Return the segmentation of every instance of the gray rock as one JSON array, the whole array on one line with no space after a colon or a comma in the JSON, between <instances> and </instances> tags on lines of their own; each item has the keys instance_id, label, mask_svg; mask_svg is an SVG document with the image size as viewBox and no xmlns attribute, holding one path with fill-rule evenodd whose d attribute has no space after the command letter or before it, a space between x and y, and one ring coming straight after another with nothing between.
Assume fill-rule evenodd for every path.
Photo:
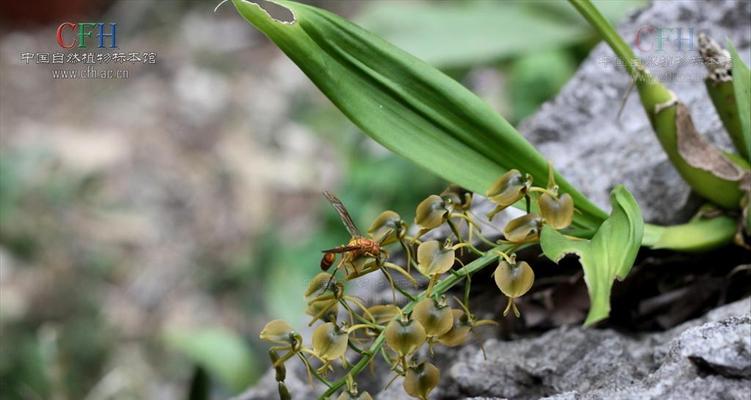
<instances>
[{"instance_id":1,"label":"gray rock","mask_svg":"<svg viewBox=\"0 0 751 400\"><path fill-rule=\"evenodd\" d=\"M483 359L481 351L459 352L459 360L454 360L440 387L436 389L437 398L460 398L466 394L524 399L707 399L712 398L735 399L748 399L751 388L751 380L748 374L751 360L751 297L719 309L737 311L744 310L743 314L730 316L686 329L683 325L662 334L647 335L641 338L630 338L610 330L596 330L577 327L562 327L536 338L504 342L493 339L486 341L487 359Z\"/></svg>"},{"instance_id":2,"label":"gray rock","mask_svg":"<svg viewBox=\"0 0 751 400\"><path fill-rule=\"evenodd\" d=\"M599 44L553 101L547 103L533 116L521 124L520 131L579 189L604 209L609 209L608 195L613 186L622 183L632 192L642 208L646 221L660 223L684 222L699 204L699 199L691 199L690 190L666 158L634 90L628 97L620 119L616 115L630 84L630 79L622 67L616 65L614 53L604 44ZM688 29L693 29L695 42L699 31L705 31L718 40L731 39L744 60L748 63L751 40L751 2L745 0L729 1L683 1L656 1L620 26L619 33L635 48L636 56L645 60L648 68L666 84L689 108L697 128L714 143L727 150L733 148L706 93L703 79L706 74L704 66L690 60L697 55L696 48L688 49L686 43L678 50L674 40L665 42L662 52L656 50L655 35L641 35L641 50L633 44L637 34L643 27L682 28L683 38L688 37Z\"/></svg>"},{"instance_id":3,"label":"gray rock","mask_svg":"<svg viewBox=\"0 0 751 400\"><path fill-rule=\"evenodd\" d=\"M733 317L717 322L711 322L698 327L692 328L682 333L676 340L671 351L677 351L679 356L690 359L695 365L709 374L714 373L732 377L745 378L751 378L751 321L748 316L741 318Z\"/></svg>"}]
</instances>

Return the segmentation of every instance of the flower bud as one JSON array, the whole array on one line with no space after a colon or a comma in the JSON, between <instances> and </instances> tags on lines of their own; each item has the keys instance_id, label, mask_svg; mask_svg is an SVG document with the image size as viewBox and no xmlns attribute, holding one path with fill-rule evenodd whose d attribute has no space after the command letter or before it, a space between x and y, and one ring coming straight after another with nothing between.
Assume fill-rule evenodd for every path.
<instances>
[{"instance_id":1,"label":"flower bud","mask_svg":"<svg viewBox=\"0 0 751 400\"><path fill-rule=\"evenodd\" d=\"M280 400L291 400L292 398L284 382L278 382L278 391Z\"/></svg>"},{"instance_id":2,"label":"flower bud","mask_svg":"<svg viewBox=\"0 0 751 400\"><path fill-rule=\"evenodd\" d=\"M286 377L286 368L283 362L279 363L280 358L278 354L275 350L269 350L268 352L271 362L275 369L275 379L277 382L281 382L285 381Z\"/></svg>"},{"instance_id":3,"label":"flower bud","mask_svg":"<svg viewBox=\"0 0 751 400\"><path fill-rule=\"evenodd\" d=\"M420 323L413 319L408 319L403 318L393 320L385 327L385 340L391 349L401 356L409 355L419 348L426 341L426 334L424 329Z\"/></svg>"},{"instance_id":4,"label":"flower bud","mask_svg":"<svg viewBox=\"0 0 751 400\"><path fill-rule=\"evenodd\" d=\"M406 230L406 225L399 215L393 211L388 210L381 213L374 221L368 230L368 234L372 237L372 239L384 245L396 242L400 238L403 236Z\"/></svg>"},{"instance_id":5,"label":"flower bud","mask_svg":"<svg viewBox=\"0 0 751 400\"><path fill-rule=\"evenodd\" d=\"M408 369L406 372L403 384L405 392L414 397L425 400L431 391L436 387L439 382L440 377L440 373L439 369L429 362L423 362L414 367Z\"/></svg>"},{"instance_id":6,"label":"flower bud","mask_svg":"<svg viewBox=\"0 0 751 400\"><path fill-rule=\"evenodd\" d=\"M507 240L514 243L522 243L538 239L541 227L541 221L538 216L532 213L530 213L523 216L516 218L509 222L507 224L504 229L504 235Z\"/></svg>"},{"instance_id":7,"label":"flower bud","mask_svg":"<svg viewBox=\"0 0 751 400\"><path fill-rule=\"evenodd\" d=\"M342 357L346 351L348 343L348 333L333 323L328 322L320 325L314 330L312 340L313 350L322 360L329 361Z\"/></svg>"},{"instance_id":8,"label":"flower bud","mask_svg":"<svg viewBox=\"0 0 751 400\"><path fill-rule=\"evenodd\" d=\"M437 240L430 240L420 244L417 251L418 270L424 275L429 277L433 275L439 275L445 273L452 268L455 260L455 251L450 248L444 248Z\"/></svg>"},{"instance_id":9,"label":"flower bud","mask_svg":"<svg viewBox=\"0 0 751 400\"><path fill-rule=\"evenodd\" d=\"M441 304L430 298L425 298L415 305L413 312L414 317L423 327L427 337L434 337L442 335L449 331L453 324L453 316L450 308L445 303Z\"/></svg>"},{"instance_id":10,"label":"flower bud","mask_svg":"<svg viewBox=\"0 0 751 400\"><path fill-rule=\"evenodd\" d=\"M539 198L538 203L542 218L555 229L563 229L569 226L573 220L574 208L573 198L568 193L564 194L557 198L547 193L543 193Z\"/></svg>"},{"instance_id":11,"label":"flower bud","mask_svg":"<svg viewBox=\"0 0 751 400\"><path fill-rule=\"evenodd\" d=\"M417 207L416 212L415 223L420 226L424 230L431 230L441 225L447 220L449 213L445 201L439 196L435 195L431 195L420 203Z\"/></svg>"}]
</instances>

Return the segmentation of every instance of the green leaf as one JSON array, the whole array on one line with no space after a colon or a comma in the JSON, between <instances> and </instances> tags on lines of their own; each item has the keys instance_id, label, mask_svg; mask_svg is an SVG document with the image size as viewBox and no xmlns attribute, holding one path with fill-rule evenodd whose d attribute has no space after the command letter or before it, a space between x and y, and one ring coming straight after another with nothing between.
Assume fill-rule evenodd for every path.
<instances>
[{"instance_id":1,"label":"green leaf","mask_svg":"<svg viewBox=\"0 0 751 400\"><path fill-rule=\"evenodd\" d=\"M614 279L623 280L631 269L641 243L644 231L644 225L640 209L634 198L623 186L619 185L611 193L611 204L613 209L610 216L602 224L591 240L572 238L564 235L547 225L543 227L540 240L543 253L553 261L558 262L567 254L576 254L584 271L584 278L587 285L591 304L585 325L590 325L608 316L610 309L610 295Z\"/></svg>"},{"instance_id":2,"label":"green leaf","mask_svg":"<svg viewBox=\"0 0 751 400\"><path fill-rule=\"evenodd\" d=\"M398 8L390 2L371 2L355 21L363 27L430 64L444 68L464 67L547 50L558 49L593 37L593 32L583 19L564 4L547 0L477 0L469 2L433 2L400 0ZM618 19L644 1L601 1L606 16Z\"/></svg>"},{"instance_id":3,"label":"green leaf","mask_svg":"<svg viewBox=\"0 0 751 400\"><path fill-rule=\"evenodd\" d=\"M223 328L204 328L206 329L181 331L176 330L167 332L164 339L168 346L187 357L194 363L202 368L232 391L238 392L246 388L255 376L255 368L254 359L248 346L239 336Z\"/></svg>"},{"instance_id":4,"label":"green leaf","mask_svg":"<svg viewBox=\"0 0 751 400\"><path fill-rule=\"evenodd\" d=\"M547 160L505 120L480 99L457 82L428 64L386 42L375 35L331 13L309 6L284 0L273 1L293 12L294 22L286 23L273 19L260 5L243 0L232 0L239 13L277 44L339 109L364 132L389 149L449 181L463 186L475 192L484 193L494 180L510 168L517 168L531 174L537 182L547 182ZM582 234L590 235L607 215L586 198L556 172L556 181L563 192L571 194L578 209L574 225Z\"/></svg>"},{"instance_id":5,"label":"green leaf","mask_svg":"<svg viewBox=\"0 0 751 400\"><path fill-rule=\"evenodd\" d=\"M423 2L401 2L397 8L391 2L378 2L371 5L357 20L362 26L412 54L433 65L444 67L457 67L492 61L520 54L526 54L545 49L551 49L581 41L590 35L590 29L583 24L574 24L551 18L520 2L475 1L470 3L448 2L427 3Z\"/></svg>"},{"instance_id":6,"label":"green leaf","mask_svg":"<svg viewBox=\"0 0 751 400\"><path fill-rule=\"evenodd\" d=\"M702 219L683 224L666 227L654 226L648 226L645 232L642 244L653 249L667 249L691 252L703 251L715 248L731 243L737 230L737 223L733 218L722 216L717 218L707 219Z\"/></svg>"},{"instance_id":7,"label":"green leaf","mask_svg":"<svg viewBox=\"0 0 751 400\"><path fill-rule=\"evenodd\" d=\"M733 84L738 112L742 130L743 141L745 144L745 152L749 157L750 162L751 160L751 72L747 66L740 57L732 43L728 40L728 48L731 54L732 66Z\"/></svg>"}]
</instances>

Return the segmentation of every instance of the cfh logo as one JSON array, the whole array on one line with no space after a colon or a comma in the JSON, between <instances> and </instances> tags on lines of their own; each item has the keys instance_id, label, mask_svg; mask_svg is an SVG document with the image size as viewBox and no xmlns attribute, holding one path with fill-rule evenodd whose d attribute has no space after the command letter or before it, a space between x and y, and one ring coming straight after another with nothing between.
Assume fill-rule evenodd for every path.
<instances>
[{"instance_id":1,"label":"cfh logo","mask_svg":"<svg viewBox=\"0 0 751 400\"><path fill-rule=\"evenodd\" d=\"M107 24L103 23L83 22L76 23L68 22L64 22L59 25L56 32L56 37L58 45L62 48L67 49L71 48L77 45L80 48L88 48L87 39L93 39L94 34L98 39L98 48L105 48L105 39L109 39L110 43L110 48L117 48L116 39L116 23L111 23ZM109 25L109 33L107 33L106 25Z\"/></svg>"},{"instance_id":2,"label":"cfh logo","mask_svg":"<svg viewBox=\"0 0 751 400\"><path fill-rule=\"evenodd\" d=\"M635 46L643 52L661 52L666 50L666 48L679 51L692 51L696 50L695 43L697 36L693 27L688 28L680 27L656 27L651 25L642 26L636 33L635 40Z\"/></svg>"}]
</instances>

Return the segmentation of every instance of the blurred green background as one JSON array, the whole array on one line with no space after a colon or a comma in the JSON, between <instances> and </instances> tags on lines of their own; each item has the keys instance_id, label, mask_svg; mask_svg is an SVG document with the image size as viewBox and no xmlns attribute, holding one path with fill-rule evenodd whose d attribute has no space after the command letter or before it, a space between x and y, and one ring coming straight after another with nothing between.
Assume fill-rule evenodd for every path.
<instances>
[{"instance_id":1,"label":"blurred green background","mask_svg":"<svg viewBox=\"0 0 751 400\"><path fill-rule=\"evenodd\" d=\"M363 229L383 209L392 209L411 220L415 205L427 195L441 190L445 183L390 153L360 133L305 78L293 64L226 5L214 13L215 1L53 0L31 4L4 2L0 7L0 129L0 393L3 399L185 399L194 377L211 376L213 397L224 398L252 384L268 368L264 348L256 336L265 322L279 317L304 326L302 293L308 279L317 272L320 250L344 242L348 236L334 213L319 194L322 189L337 192ZM507 1L316 1L309 2L354 20L435 65L476 92L513 123L518 123L558 92L596 43L595 35L564 0ZM58 52L54 30L63 21L117 22L120 51L154 51L158 56L157 64L128 66L128 80L53 80L53 65L21 63L23 52ZM645 1L597 1L608 17L616 22Z\"/></svg>"}]
</instances>

